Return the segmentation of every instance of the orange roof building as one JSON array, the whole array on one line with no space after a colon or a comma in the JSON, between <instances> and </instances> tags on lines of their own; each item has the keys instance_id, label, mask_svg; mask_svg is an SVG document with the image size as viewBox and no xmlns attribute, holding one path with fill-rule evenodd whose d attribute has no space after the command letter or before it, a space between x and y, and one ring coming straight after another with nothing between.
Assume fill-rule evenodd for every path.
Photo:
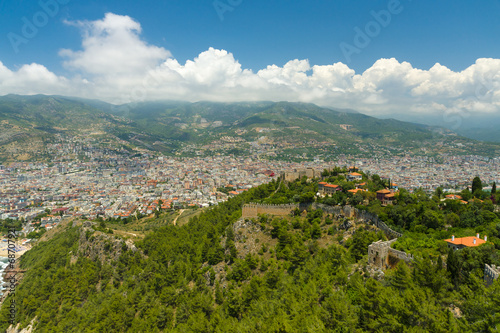
<instances>
[{"instance_id":1,"label":"orange roof building","mask_svg":"<svg viewBox=\"0 0 500 333\"><path fill-rule=\"evenodd\" d=\"M474 247L479 246L486 243L487 241L487 236L484 236L484 239L481 239L478 234L475 236L471 236L467 237L457 238L453 235L451 239L447 239L444 241L448 243L448 248L455 249L453 250L458 250L467 247Z\"/></svg>"},{"instance_id":2,"label":"orange roof building","mask_svg":"<svg viewBox=\"0 0 500 333\"><path fill-rule=\"evenodd\" d=\"M323 194L332 194L338 191L341 191L342 189L339 185L331 184L327 184L323 186L323 191L322 189Z\"/></svg>"},{"instance_id":3,"label":"orange roof building","mask_svg":"<svg viewBox=\"0 0 500 333\"><path fill-rule=\"evenodd\" d=\"M362 178L362 174L356 172L352 172L347 175L347 179L351 181L356 180L361 180Z\"/></svg>"},{"instance_id":4,"label":"orange roof building","mask_svg":"<svg viewBox=\"0 0 500 333\"><path fill-rule=\"evenodd\" d=\"M453 194L449 194L445 196L446 199L457 200L462 200L462 197L459 195Z\"/></svg>"}]
</instances>

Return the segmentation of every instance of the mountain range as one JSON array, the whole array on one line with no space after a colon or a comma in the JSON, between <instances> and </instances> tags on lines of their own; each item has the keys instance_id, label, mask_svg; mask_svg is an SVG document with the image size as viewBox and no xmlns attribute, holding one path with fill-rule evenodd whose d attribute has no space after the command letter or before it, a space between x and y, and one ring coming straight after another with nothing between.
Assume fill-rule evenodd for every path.
<instances>
[{"instance_id":1,"label":"mountain range","mask_svg":"<svg viewBox=\"0 0 500 333\"><path fill-rule=\"evenodd\" d=\"M494 155L500 150L500 144L484 142L466 138L446 128L388 119L379 119L349 110L335 110L304 103L276 102L266 102L230 103L165 101L132 103L118 106L99 101L68 97L37 95L30 96L8 95L0 98L0 157L1 161L16 160L40 160L48 157L42 153L46 144L57 139L81 139L104 143L111 148L140 149L160 152L169 155L189 154L229 148L240 153L257 150L263 147L274 148L275 155L282 153L292 155L297 152L329 154L347 153L352 154L368 154L378 150L396 153L416 153L437 154L448 153Z\"/></svg>"}]
</instances>

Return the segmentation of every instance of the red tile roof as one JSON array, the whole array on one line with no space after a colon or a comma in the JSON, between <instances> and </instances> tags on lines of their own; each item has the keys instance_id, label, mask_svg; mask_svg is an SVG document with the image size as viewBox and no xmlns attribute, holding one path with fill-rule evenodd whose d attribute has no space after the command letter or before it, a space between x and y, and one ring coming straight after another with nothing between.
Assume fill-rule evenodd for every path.
<instances>
[{"instance_id":1,"label":"red tile roof","mask_svg":"<svg viewBox=\"0 0 500 333\"><path fill-rule=\"evenodd\" d=\"M486 243L486 241L480 238L478 238L474 236L469 237L455 238L453 242L451 239L446 239L445 241L452 244L457 245L463 245L469 247L474 247ZM476 244L474 244L474 239L476 240Z\"/></svg>"}]
</instances>

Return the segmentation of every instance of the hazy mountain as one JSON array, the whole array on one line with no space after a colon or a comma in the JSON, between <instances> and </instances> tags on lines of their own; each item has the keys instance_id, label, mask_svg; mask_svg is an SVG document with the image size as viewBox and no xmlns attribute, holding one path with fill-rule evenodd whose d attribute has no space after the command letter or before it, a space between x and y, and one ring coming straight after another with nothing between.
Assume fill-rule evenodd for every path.
<instances>
[{"instance_id":1,"label":"hazy mountain","mask_svg":"<svg viewBox=\"0 0 500 333\"><path fill-rule=\"evenodd\" d=\"M438 114L436 115L392 114L383 118L394 118L404 121L408 121L446 128L459 134L472 139L483 141L500 142L500 116L494 115L475 114L464 112L457 114Z\"/></svg>"},{"instance_id":2,"label":"hazy mountain","mask_svg":"<svg viewBox=\"0 0 500 333\"><path fill-rule=\"evenodd\" d=\"M117 106L100 101L69 97L37 95L33 96L6 95L0 98L0 159L32 159L40 157L37 151L43 151L43 145L56 139L76 137L105 141L111 146L129 149L139 147L170 154L187 145L205 145L227 137L237 138L241 145L263 139L268 144L286 143L290 149L301 148L333 147L347 153L369 152L380 148L397 149L410 152L424 150L440 153L453 151L459 153L493 154L500 146L481 143L461 137L447 129L390 119L380 119L347 110L334 110L305 103L273 102L268 101L232 103L198 102L194 103L174 101L142 102Z\"/></svg>"}]
</instances>

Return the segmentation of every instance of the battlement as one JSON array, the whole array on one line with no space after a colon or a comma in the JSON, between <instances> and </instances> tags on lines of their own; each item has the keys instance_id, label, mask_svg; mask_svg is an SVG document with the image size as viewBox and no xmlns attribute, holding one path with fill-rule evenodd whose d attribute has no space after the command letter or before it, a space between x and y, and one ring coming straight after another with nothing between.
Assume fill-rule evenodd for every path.
<instances>
[{"instance_id":1,"label":"battlement","mask_svg":"<svg viewBox=\"0 0 500 333\"><path fill-rule=\"evenodd\" d=\"M261 214L267 214L277 216L285 216L290 215L293 210L299 207L297 204L287 204L279 205L263 204L252 203L243 205L242 210L242 217L247 218L256 217Z\"/></svg>"},{"instance_id":2,"label":"battlement","mask_svg":"<svg viewBox=\"0 0 500 333\"><path fill-rule=\"evenodd\" d=\"M299 169L292 171L285 172L283 176L285 181L292 182L305 176L309 179L310 179L321 176L321 172L312 168L307 168L305 169Z\"/></svg>"},{"instance_id":3,"label":"battlement","mask_svg":"<svg viewBox=\"0 0 500 333\"><path fill-rule=\"evenodd\" d=\"M407 262L410 262L414 260L414 256L403 251L401 251L391 248L389 248L389 256L399 259L399 260L403 260Z\"/></svg>"},{"instance_id":4,"label":"battlement","mask_svg":"<svg viewBox=\"0 0 500 333\"><path fill-rule=\"evenodd\" d=\"M332 214L338 217L339 216L354 218L374 225L378 228L385 232L388 237L397 238L402 237L402 234L394 230L393 230L382 221L381 221L377 215L369 212L352 207L348 205L344 206L326 206L328 205L313 203L313 209L317 209L320 208L328 214Z\"/></svg>"},{"instance_id":5,"label":"battlement","mask_svg":"<svg viewBox=\"0 0 500 333\"><path fill-rule=\"evenodd\" d=\"M484 281L485 281L487 285L491 285L500 275L500 266L491 265L485 264L484 277Z\"/></svg>"},{"instance_id":6,"label":"battlement","mask_svg":"<svg viewBox=\"0 0 500 333\"><path fill-rule=\"evenodd\" d=\"M387 268L394 265L396 263L401 260L403 260L406 262L410 262L414 260L413 255L394 249L389 246L398 239L393 239L385 242L380 240L369 245L368 250L368 263L376 266L383 269Z\"/></svg>"}]
</instances>

